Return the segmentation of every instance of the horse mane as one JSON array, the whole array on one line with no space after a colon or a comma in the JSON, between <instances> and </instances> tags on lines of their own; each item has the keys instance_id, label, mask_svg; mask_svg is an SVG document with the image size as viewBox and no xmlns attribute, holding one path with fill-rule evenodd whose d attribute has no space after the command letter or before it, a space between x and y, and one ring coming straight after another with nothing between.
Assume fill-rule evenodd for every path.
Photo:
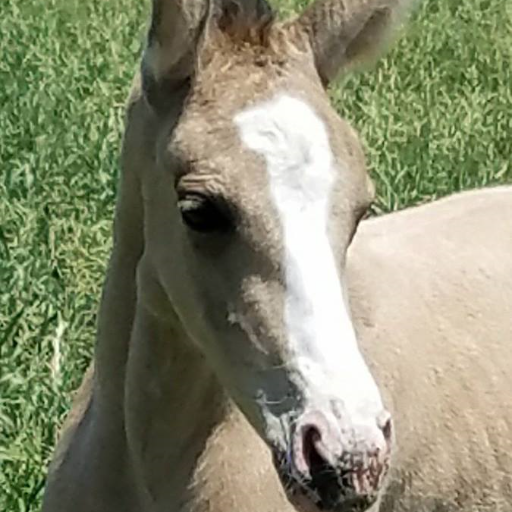
<instances>
[{"instance_id":1,"label":"horse mane","mask_svg":"<svg viewBox=\"0 0 512 512\"><path fill-rule=\"evenodd\" d=\"M213 1L211 14L214 24L220 32L226 36L235 44L248 44L252 46L257 46L266 47L269 43L269 36L276 20L276 14L271 5L265 0L221 0L217 2Z\"/></svg>"}]
</instances>

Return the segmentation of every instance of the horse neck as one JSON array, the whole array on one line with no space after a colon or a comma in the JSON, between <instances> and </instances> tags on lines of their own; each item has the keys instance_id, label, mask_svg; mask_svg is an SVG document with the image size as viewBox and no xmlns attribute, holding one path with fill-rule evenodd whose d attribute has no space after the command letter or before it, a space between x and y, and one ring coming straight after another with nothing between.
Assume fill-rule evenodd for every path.
<instances>
[{"instance_id":1,"label":"horse neck","mask_svg":"<svg viewBox=\"0 0 512 512\"><path fill-rule=\"evenodd\" d=\"M167 300L160 300L158 284L154 282L139 268L138 296L127 364L125 390L125 422L130 455L137 477L147 498L153 501L171 500L161 495L171 489L180 494L188 486L197 462L214 432L229 416L229 412L233 407L201 353L196 349L184 330ZM182 496L175 496L172 501L182 500Z\"/></svg>"},{"instance_id":2,"label":"horse neck","mask_svg":"<svg viewBox=\"0 0 512 512\"><path fill-rule=\"evenodd\" d=\"M142 499L155 504L157 509L171 505L165 510L173 510L173 504L186 503L189 511L259 510L263 500L276 501L276 509L288 511L289 507L271 464L269 452L223 389L204 357L188 337L167 300L159 297L159 286L141 271L139 275L139 291L126 374L125 418L129 452Z\"/></svg>"}]
</instances>

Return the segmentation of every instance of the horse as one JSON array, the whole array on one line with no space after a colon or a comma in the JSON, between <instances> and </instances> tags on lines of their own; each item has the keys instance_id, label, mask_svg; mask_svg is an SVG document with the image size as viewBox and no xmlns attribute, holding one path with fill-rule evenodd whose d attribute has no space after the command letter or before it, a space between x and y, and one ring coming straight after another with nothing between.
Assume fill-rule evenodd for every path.
<instances>
[{"instance_id":1,"label":"horse","mask_svg":"<svg viewBox=\"0 0 512 512\"><path fill-rule=\"evenodd\" d=\"M374 250L389 226L397 226L396 238L407 246L409 227L426 224L426 214L396 214L375 221L360 221L374 197L358 135L331 107L325 88L339 75L378 53L407 13L410 2L394 0L317 0L294 19L277 22L269 5L260 1L154 0L147 43L128 103L112 249L100 307L94 361L83 381L51 462L42 511L196 512L386 511L434 492L434 507L453 494L453 483L473 482L458 463L456 446L445 447L437 438L444 417L456 418L452 400L446 398L447 416L433 414L447 379L443 367L431 378L415 382L415 374L423 375L412 354L434 355L417 349L441 331L431 326L438 305L446 314L457 300L490 305L477 328L461 312L435 343L443 349L452 328L469 349L496 318L486 357L504 366L509 358L510 327L503 319L511 301L496 302L495 290L511 290L505 274L496 288L496 271L484 266L487 286L478 287L473 280L431 296L425 291L437 274L429 267L417 273L414 264L394 269L401 282L418 282L418 288L402 295L389 268L396 254L415 256L397 246L391 255ZM476 213L467 219L496 256L509 251L510 222L502 232L490 227L496 216L505 212L512 193L507 189L485 224ZM455 503L482 503L490 486L498 485L494 477L487 486L456 495ZM461 363L454 366L453 396L460 396L465 374ZM502 469L506 451L499 449L492 469ZM464 252L468 240L459 235L453 254ZM507 432L511 418L502 414L499 432ZM424 463L414 446L430 448ZM438 233L432 228L423 235L434 244ZM450 485L442 480L446 468L453 468ZM452 276L467 269L464 265L446 270ZM511 381L499 373L500 390ZM411 442L411 428L424 437ZM495 435L499 448L511 445ZM419 307L428 295L430 307ZM426 399L416 410L414 399Z\"/></svg>"}]
</instances>

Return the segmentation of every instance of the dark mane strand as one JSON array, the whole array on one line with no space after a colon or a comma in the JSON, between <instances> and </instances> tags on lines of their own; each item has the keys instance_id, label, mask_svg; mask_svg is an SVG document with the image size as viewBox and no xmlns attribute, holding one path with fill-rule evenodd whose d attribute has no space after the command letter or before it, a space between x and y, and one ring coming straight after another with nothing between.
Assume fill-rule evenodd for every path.
<instances>
[{"instance_id":1,"label":"dark mane strand","mask_svg":"<svg viewBox=\"0 0 512 512\"><path fill-rule=\"evenodd\" d=\"M256 0L254 5L247 6L247 0L221 0L220 4L212 14L216 25L222 33L226 35L235 42L246 43L258 46L267 46L269 41L269 35L273 26L276 17L274 11L270 5L266 0Z\"/></svg>"}]
</instances>

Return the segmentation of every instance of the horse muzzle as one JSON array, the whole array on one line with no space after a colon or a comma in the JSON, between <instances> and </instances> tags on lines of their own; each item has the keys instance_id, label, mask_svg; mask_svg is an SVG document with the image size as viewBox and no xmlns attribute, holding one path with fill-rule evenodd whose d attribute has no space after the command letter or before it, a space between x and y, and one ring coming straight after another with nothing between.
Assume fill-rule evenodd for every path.
<instances>
[{"instance_id":1,"label":"horse muzzle","mask_svg":"<svg viewBox=\"0 0 512 512\"><path fill-rule=\"evenodd\" d=\"M376 503L388 472L391 454L392 423L389 414L384 414L384 420L374 426L351 426L350 430L342 428L320 412L311 412L298 419L293 428L290 445L284 449L273 449L274 463L284 489L290 502L301 512L365 512Z\"/></svg>"}]
</instances>

